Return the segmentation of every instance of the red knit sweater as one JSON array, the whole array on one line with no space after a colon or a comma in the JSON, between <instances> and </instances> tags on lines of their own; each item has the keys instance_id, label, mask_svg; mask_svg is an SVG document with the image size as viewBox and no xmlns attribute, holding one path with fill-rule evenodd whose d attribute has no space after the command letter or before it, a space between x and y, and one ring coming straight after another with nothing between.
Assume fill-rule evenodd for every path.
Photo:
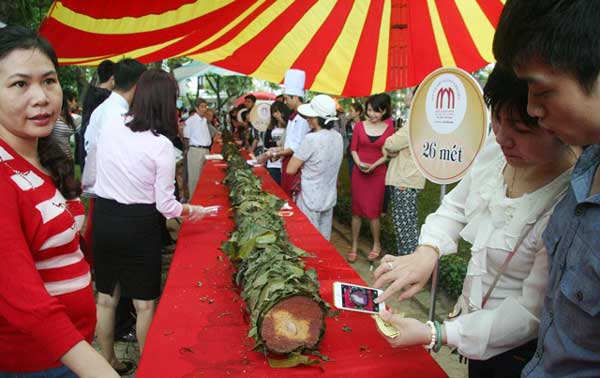
<instances>
[{"instance_id":1,"label":"red knit sweater","mask_svg":"<svg viewBox=\"0 0 600 378\"><path fill-rule=\"evenodd\" d=\"M95 325L95 307L89 268L79 248L79 230L83 221L84 209L79 200L66 201L52 182L51 178L26 161L4 142L0 139L0 372L24 372L42 370L59 366L61 357L78 342L84 339L91 342Z\"/></svg>"}]
</instances>

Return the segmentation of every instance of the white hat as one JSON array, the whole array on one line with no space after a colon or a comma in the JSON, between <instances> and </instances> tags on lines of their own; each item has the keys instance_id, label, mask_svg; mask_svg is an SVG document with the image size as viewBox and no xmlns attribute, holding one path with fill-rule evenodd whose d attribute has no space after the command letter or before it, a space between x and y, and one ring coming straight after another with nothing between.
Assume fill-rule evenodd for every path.
<instances>
[{"instance_id":1,"label":"white hat","mask_svg":"<svg viewBox=\"0 0 600 378\"><path fill-rule=\"evenodd\" d=\"M284 94L296 96L304 97L305 72L301 70L295 69L288 69L285 75L284 82Z\"/></svg>"},{"instance_id":2,"label":"white hat","mask_svg":"<svg viewBox=\"0 0 600 378\"><path fill-rule=\"evenodd\" d=\"M330 96L321 94L316 96L307 104L303 104L298 107L298 113L306 117L319 117L324 118L326 124L330 121L337 120L336 113L336 103Z\"/></svg>"}]
</instances>

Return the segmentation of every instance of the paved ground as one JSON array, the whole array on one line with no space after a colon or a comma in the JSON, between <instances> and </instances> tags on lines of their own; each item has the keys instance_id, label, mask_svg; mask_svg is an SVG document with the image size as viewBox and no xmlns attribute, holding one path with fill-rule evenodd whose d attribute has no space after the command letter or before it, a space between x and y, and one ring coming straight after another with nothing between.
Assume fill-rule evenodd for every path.
<instances>
[{"instance_id":1,"label":"paved ground","mask_svg":"<svg viewBox=\"0 0 600 378\"><path fill-rule=\"evenodd\" d=\"M425 321L427 320L430 303L430 294L429 289L426 289L412 299L401 302L401 303L394 299L386 301L387 305L398 312L404 312L406 317L410 317ZM433 353L432 356L451 378L464 378L468 377L466 365L459 363L457 355L450 354L448 348L443 348L439 353ZM367 241L359 243L359 257L356 263L351 264L367 284L374 282L372 272L376 267L378 263L373 264L367 260L366 256L371 249L371 245ZM349 228L334 220L334 228L332 234L331 242L344 258L351 249L351 232ZM436 301L436 316L438 320L442 321L451 310L454 303L442 294L437 296Z\"/></svg>"},{"instance_id":2,"label":"paved ground","mask_svg":"<svg viewBox=\"0 0 600 378\"><path fill-rule=\"evenodd\" d=\"M430 300L430 294L427 289L413 298L401 303L395 300L388 301L388 306L400 312L404 312L406 316L422 320L427 320ZM467 378L467 366L459 363L457 356L449 353L448 348L444 348L438 353L432 356L451 378ZM331 242L344 257L351 250L351 234L349 228L335 221ZM371 246L365 242L359 244L359 258L352 266L368 284L373 282L372 271L375 267L365 258ZM139 358L139 350L135 342L119 342L115 344L118 358L130 359L137 362ZM450 310L453 303L442 295L438 295L436 303L436 315L439 320L443 320ZM163 283L166 278L172 255L167 253L163 257ZM169 221L169 226L175 236L179 225L178 223ZM135 377L134 373L125 377Z\"/></svg>"}]
</instances>

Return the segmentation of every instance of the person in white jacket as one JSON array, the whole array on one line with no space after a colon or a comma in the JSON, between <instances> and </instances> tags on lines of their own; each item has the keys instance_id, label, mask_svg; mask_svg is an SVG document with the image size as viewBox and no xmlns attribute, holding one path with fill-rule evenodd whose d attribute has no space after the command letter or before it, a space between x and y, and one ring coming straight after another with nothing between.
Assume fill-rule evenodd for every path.
<instances>
[{"instance_id":1,"label":"person in white jacket","mask_svg":"<svg viewBox=\"0 0 600 378\"><path fill-rule=\"evenodd\" d=\"M527 113L527 84L496 65L484 90L486 101L491 108L493 132L468 174L444 199L436 212L428 216L422 228L418 246L414 254L400 257L386 255L375 272L375 288L391 283L379 300L383 301L396 292L408 287L399 297L404 300L418 292L431 274L439 255L455 254L460 237L473 245L461 296L450 320L442 324L405 318L386 312L381 317L399 330L400 336L387 339L395 347L423 344L436 351L443 345L454 347L469 360L469 377L518 377L523 367L533 355L547 278L547 253L541 237L552 208L567 189L571 169L577 158L573 150L550 132L540 127Z\"/></svg>"}]
</instances>

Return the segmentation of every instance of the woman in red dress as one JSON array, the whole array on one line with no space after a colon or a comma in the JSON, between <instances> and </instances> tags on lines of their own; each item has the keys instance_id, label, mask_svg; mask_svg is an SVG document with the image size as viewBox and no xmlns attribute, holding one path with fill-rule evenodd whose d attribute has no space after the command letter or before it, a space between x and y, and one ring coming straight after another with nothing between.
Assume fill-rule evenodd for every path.
<instances>
[{"instance_id":1,"label":"woman in red dress","mask_svg":"<svg viewBox=\"0 0 600 378\"><path fill-rule=\"evenodd\" d=\"M386 160L382 153L382 148L386 139L395 132L390 121L391 111L391 98L386 94L377 94L369 97L366 103L367 113L367 119L356 124L351 145L351 152L355 165L353 169L351 186L352 190L352 249L347 258L349 262L354 262L357 258L358 241L362 218L368 218L373 239L373 247L367 256L370 261L375 260L381 252L380 235L380 218L383 208L385 185L385 177L387 168L385 164Z\"/></svg>"}]
</instances>

